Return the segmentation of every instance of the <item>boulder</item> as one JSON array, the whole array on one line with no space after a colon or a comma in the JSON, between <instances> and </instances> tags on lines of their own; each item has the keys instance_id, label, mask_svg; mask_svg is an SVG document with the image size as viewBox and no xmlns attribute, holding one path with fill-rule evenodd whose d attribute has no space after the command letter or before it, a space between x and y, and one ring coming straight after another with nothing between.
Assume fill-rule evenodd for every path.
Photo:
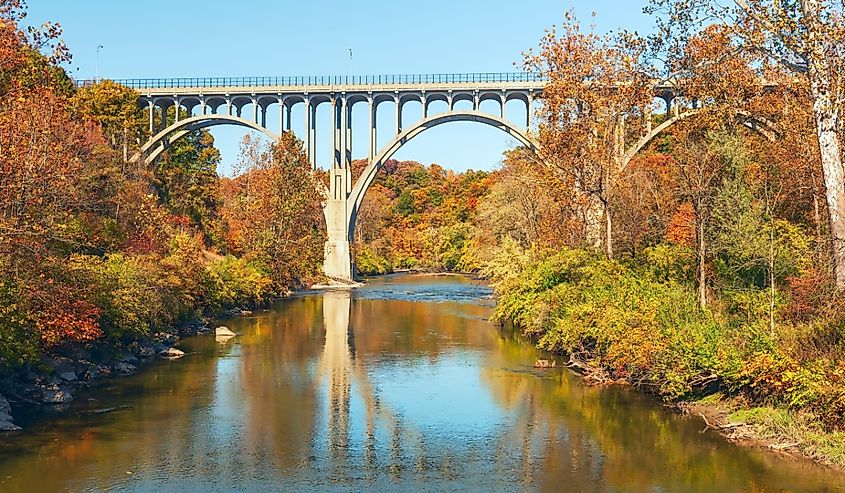
<instances>
[{"instance_id":1,"label":"boulder","mask_svg":"<svg viewBox=\"0 0 845 493\"><path fill-rule=\"evenodd\" d=\"M57 376L62 380L67 382L76 381L77 379L77 374L73 369L69 368L63 368L57 372Z\"/></svg>"},{"instance_id":2,"label":"boulder","mask_svg":"<svg viewBox=\"0 0 845 493\"><path fill-rule=\"evenodd\" d=\"M164 332L157 332L153 338L158 342L165 344L173 344L179 341L179 336L175 334Z\"/></svg>"},{"instance_id":3,"label":"boulder","mask_svg":"<svg viewBox=\"0 0 845 493\"><path fill-rule=\"evenodd\" d=\"M138 359L132 354L128 352L123 352L117 357L117 361L121 363L128 363L133 365L138 362Z\"/></svg>"},{"instance_id":4,"label":"boulder","mask_svg":"<svg viewBox=\"0 0 845 493\"><path fill-rule=\"evenodd\" d=\"M11 415L11 406L6 398L1 394L0 395L0 413L8 415Z\"/></svg>"},{"instance_id":5,"label":"boulder","mask_svg":"<svg viewBox=\"0 0 845 493\"><path fill-rule=\"evenodd\" d=\"M137 357L144 359L152 358L155 354L155 351L152 345L143 345L138 348L137 353Z\"/></svg>"},{"instance_id":6,"label":"boulder","mask_svg":"<svg viewBox=\"0 0 845 493\"><path fill-rule=\"evenodd\" d=\"M165 359L177 359L182 357L186 354L184 352L178 349L170 347L158 353L158 356Z\"/></svg>"},{"instance_id":7,"label":"boulder","mask_svg":"<svg viewBox=\"0 0 845 493\"><path fill-rule=\"evenodd\" d=\"M129 374L134 373L137 369L137 367L130 363L121 361L114 364L114 370L122 374Z\"/></svg>"},{"instance_id":8,"label":"boulder","mask_svg":"<svg viewBox=\"0 0 845 493\"><path fill-rule=\"evenodd\" d=\"M57 389L46 389L42 396L42 403L47 404L63 404L71 402L73 398L72 394L67 389L63 388Z\"/></svg>"},{"instance_id":9,"label":"boulder","mask_svg":"<svg viewBox=\"0 0 845 493\"><path fill-rule=\"evenodd\" d=\"M556 361L550 361L546 359L539 359L535 361L534 367L537 368L554 368L558 365L556 365Z\"/></svg>"},{"instance_id":10,"label":"boulder","mask_svg":"<svg viewBox=\"0 0 845 493\"><path fill-rule=\"evenodd\" d=\"M224 326L220 326L215 329L215 335L218 336L229 337L233 337L237 335L228 328L229 327Z\"/></svg>"},{"instance_id":11,"label":"boulder","mask_svg":"<svg viewBox=\"0 0 845 493\"><path fill-rule=\"evenodd\" d=\"M9 413L0 412L0 432L17 431L21 430L22 428L14 424L12 417Z\"/></svg>"}]
</instances>

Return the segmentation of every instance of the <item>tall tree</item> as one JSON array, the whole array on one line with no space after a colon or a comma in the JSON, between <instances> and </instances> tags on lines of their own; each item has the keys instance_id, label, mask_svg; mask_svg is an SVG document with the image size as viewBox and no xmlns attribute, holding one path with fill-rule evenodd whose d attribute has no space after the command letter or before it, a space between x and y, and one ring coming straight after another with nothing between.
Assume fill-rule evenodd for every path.
<instances>
[{"instance_id":1,"label":"tall tree","mask_svg":"<svg viewBox=\"0 0 845 493\"><path fill-rule=\"evenodd\" d=\"M641 39L629 33L602 36L592 31L585 33L572 12L568 12L561 27L550 29L541 40L538 52L529 51L525 56L524 65L527 70L547 74L549 81L544 89L539 137L546 159L562 173L571 176L584 203L587 243L600 248L604 236L604 248L608 258L613 256L613 231L609 204L622 167L628 125L640 129L653 99L651 82L641 63L645 47Z\"/></svg>"},{"instance_id":2,"label":"tall tree","mask_svg":"<svg viewBox=\"0 0 845 493\"><path fill-rule=\"evenodd\" d=\"M691 35L706 25L715 22L722 24L731 34L734 45L738 50L757 53L778 64L807 81L824 180L831 239L832 268L836 287L841 290L845 289L845 171L843 167L843 149L841 141L843 104L845 97L845 5L835 0L736 0L730 6L714 0L652 0L646 11L655 14L660 32L653 37L654 44L669 63L666 67L671 70L673 63L684 51L684 46Z\"/></svg>"}]
</instances>

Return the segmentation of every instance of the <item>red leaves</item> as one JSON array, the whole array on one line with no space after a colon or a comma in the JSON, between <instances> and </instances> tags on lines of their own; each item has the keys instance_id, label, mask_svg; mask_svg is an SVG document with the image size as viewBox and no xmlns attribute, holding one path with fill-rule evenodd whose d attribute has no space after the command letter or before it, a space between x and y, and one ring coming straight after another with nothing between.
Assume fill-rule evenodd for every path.
<instances>
[{"instance_id":1,"label":"red leaves","mask_svg":"<svg viewBox=\"0 0 845 493\"><path fill-rule=\"evenodd\" d=\"M36 326L40 334L42 345L46 350L63 344L92 341L100 338L103 334L98 321L100 311L97 307L83 300L68 301L64 300L55 300L56 302L50 312L44 314L37 322Z\"/></svg>"},{"instance_id":2,"label":"red leaves","mask_svg":"<svg viewBox=\"0 0 845 493\"><path fill-rule=\"evenodd\" d=\"M695 211L689 202L681 204L670 220L666 230L666 240L681 246L694 246L696 238L695 224Z\"/></svg>"}]
</instances>

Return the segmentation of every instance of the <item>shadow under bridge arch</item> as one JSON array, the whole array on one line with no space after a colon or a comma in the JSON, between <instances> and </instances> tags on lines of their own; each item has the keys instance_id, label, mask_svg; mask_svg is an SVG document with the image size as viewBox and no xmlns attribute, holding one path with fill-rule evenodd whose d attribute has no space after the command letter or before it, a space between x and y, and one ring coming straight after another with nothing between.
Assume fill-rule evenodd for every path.
<instances>
[{"instance_id":1,"label":"shadow under bridge arch","mask_svg":"<svg viewBox=\"0 0 845 493\"><path fill-rule=\"evenodd\" d=\"M475 111L453 111L446 113L433 115L418 122L395 136L372 160L355 183L350 194L347 220L349 241L353 240L355 224L358 211L365 195L382 166L405 144L425 131L441 124L461 121L482 123L499 129L513 137L523 145L535 152L540 147L528 134L525 130L518 127L513 123L502 118L488 114Z\"/></svg>"},{"instance_id":2,"label":"shadow under bridge arch","mask_svg":"<svg viewBox=\"0 0 845 493\"><path fill-rule=\"evenodd\" d=\"M171 144L193 131L199 130L218 125L232 125L244 127L260 132L270 138L272 142L276 142L280 139L278 135L256 123L236 116L211 114L207 115L198 115L175 122L149 139L130 160L136 162L143 160L143 163L148 165L155 161Z\"/></svg>"}]
</instances>

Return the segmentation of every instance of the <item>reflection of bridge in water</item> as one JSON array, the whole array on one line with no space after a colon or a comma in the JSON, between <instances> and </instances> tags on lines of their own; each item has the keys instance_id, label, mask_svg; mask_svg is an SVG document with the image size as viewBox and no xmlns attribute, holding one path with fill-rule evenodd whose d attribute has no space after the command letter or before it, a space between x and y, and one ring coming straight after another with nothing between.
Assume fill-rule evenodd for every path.
<instances>
[{"instance_id":1,"label":"reflection of bridge in water","mask_svg":"<svg viewBox=\"0 0 845 493\"><path fill-rule=\"evenodd\" d=\"M369 354L357 357L354 327L351 322L354 294L348 290L328 290L323 295L324 345L317 365L319 378L324 388L325 430L315 429L314 452L323 448L334 465L343 464L347 467L358 461L375 476L387 469L392 478L397 479L412 470L415 475L460 476L463 461L469 458L477 459L479 455L490 454L500 464L507 464L520 470L518 482L531 483L535 478L537 444L547 442L556 429L536 414L533 393L522 385L509 389L506 399L508 408L517 413L518 419L504 428L492 430L493 436L485 438L489 450L480 447L477 437L456 436L445 440L430 424L416 422L380 399L379 382L373 382L365 367ZM497 375L491 377L485 368L479 375L485 391L495 393ZM419 368L405 368L398 371L420 372ZM429 357L424 358L427 364L435 363ZM352 404L358 398L362 406ZM359 413L363 406L363 422Z\"/></svg>"}]
</instances>

